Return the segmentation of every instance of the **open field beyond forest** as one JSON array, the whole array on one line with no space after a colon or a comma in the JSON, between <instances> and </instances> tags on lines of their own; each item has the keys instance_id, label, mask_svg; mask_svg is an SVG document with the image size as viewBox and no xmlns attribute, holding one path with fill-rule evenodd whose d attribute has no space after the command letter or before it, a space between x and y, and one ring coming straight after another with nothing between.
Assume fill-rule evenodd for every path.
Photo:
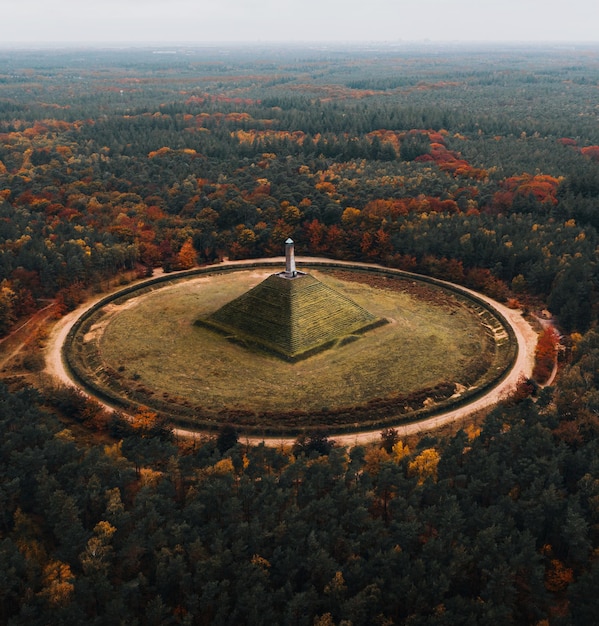
<instances>
[{"instance_id":1,"label":"open field beyond forest","mask_svg":"<svg viewBox=\"0 0 599 626\"><path fill-rule=\"evenodd\" d=\"M319 419L318 414L342 411L334 420L345 424L361 420L351 410L356 407L370 407L369 419L380 417L380 412L409 414L478 384L502 365L508 355L497 355L496 343L470 301L440 287L397 277L319 270L310 273L389 323L300 362L290 363L265 352L228 342L222 335L193 324L272 274L272 268L258 268L213 276L202 276L174 282L157 289L140 291L103 307L81 326L75 370L95 388L118 400L146 405L194 424L195 419L204 425L227 418L254 428L297 428Z\"/></svg>"}]
</instances>

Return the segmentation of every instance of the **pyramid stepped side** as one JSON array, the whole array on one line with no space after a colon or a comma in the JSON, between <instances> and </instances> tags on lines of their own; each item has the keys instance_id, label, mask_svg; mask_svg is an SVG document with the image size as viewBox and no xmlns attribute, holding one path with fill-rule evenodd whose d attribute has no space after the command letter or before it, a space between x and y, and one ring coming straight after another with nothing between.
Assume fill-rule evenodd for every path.
<instances>
[{"instance_id":1,"label":"pyramid stepped side","mask_svg":"<svg viewBox=\"0 0 599 626\"><path fill-rule=\"evenodd\" d=\"M377 321L376 317L344 295L336 291L327 285L308 275L311 281L297 280L291 288L291 317L290 321L291 331L291 347L293 353L299 353L311 348L357 332Z\"/></svg>"},{"instance_id":2,"label":"pyramid stepped side","mask_svg":"<svg viewBox=\"0 0 599 626\"><path fill-rule=\"evenodd\" d=\"M309 274L305 274L292 279L272 275L243 295L228 303L204 320L198 320L199 324L214 328L243 340L258 344L287 358L293 359L306 355L333 344L338 339L368 329L385 322L373 315L344 295L334 290Z\"/></svg>"},{"instance_id":3,"label":"pyramid stepped side","mask_svg":"<svg viewBox=\"0 0 599 626\"><path fill-rule=\"evenodd\" d=\"M210 316L204 321L209 325L238 336L243 339L249 339L286 354L290 354L291 338L291 328L289 322L291 316L290 305L290 299L288 295L290 281L282 279L273 274L258 285L234 300L226 304Z\"/></svg>"}]
</instances>

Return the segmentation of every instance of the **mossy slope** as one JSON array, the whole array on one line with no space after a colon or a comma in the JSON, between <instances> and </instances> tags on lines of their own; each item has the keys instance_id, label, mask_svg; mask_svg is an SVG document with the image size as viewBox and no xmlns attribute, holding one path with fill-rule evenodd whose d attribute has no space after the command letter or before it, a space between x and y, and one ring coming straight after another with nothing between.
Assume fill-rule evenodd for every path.
<instances>
[{"instance_id":1,"label":"mossy slope","mask_svg":"<svg viewBox=\"0 0 599 626\"><path fill-rule=\"evenodd\" d=\"M308 274L301 274L294 278L288 278L274 273L252 289L225 305L205 319L197 320L198 325L204 325L224 333L236 341L257 345L287 359L297 360L334 345L338 340L366 331L387 321L376 317L347 297Z\"/></svg>"}]
</instances>

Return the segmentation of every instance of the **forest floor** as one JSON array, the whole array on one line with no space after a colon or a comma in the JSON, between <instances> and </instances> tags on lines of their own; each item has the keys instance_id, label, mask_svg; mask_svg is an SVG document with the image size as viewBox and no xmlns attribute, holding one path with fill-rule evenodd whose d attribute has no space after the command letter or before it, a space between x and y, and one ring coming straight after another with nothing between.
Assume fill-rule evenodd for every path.
<instances>
[{"instance_id":1,"label":"forest floor","mask_svg":"<svg viewBox=\"0 0 599 626\"><path fill-rule=\"evenodd\" d=\"M537 334L519 310L513 310L479 293L459 286L459 288L482 299L501 313L513 328L518 344L518 353L515 363L506 377L486 395L456 409L417 422L396 426L399 437L406 437L425 432L449 428L458 430L461 424L495 405L509 396L515 389L519 381L530 377L533 369ZM62 358L62 347L69 331L78 318L106 294L102 294L65 316L56 323L49 334L45 353L46 361L45 373L56 382L73 385ZM331 434L337 444L348 446L365 444L380 439L380 428L375 430L341 435ZM280 437L261 437L243 437L242 440L252 445L263 443L270 446L288 445L294 442L296 438ZM175 429L175 435L182 437L198 437L206 434L201 432L183 429ZM297 263L326 262L331 259L307 257L297 257ZM277 257L267 259L255 259L256 264L264 261L277 262ZM224 261L223 264L239 264L248 262L244 261ZM154 278L163 272L155 271ZM361 265L349 261L347 265ZM284 265L284 258L279 261Z\"/></svg>"}]
</instances>

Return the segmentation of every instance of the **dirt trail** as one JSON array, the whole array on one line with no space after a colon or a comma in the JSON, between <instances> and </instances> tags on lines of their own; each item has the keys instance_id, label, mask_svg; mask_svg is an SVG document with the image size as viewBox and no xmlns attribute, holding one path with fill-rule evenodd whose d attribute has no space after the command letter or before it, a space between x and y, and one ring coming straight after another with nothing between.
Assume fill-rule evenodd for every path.
<instances>
[{"instance_id":1,"label":"dirt trail","mask_svg":"<svg viewBox=\"0 0 599 626\"><path fill-rule=\"evenodd\" d=\"M504 380L484 396L456 409L417 422L396 427L398 434L402 437L436 429L467 417L492 406L511 394L520 380L531 376L534 363L534 355L537 339L536 333L518 310L513 310L479 293L460 286L455 286L482 299L502 314L513 328L518 344L518 355L514 365ZM46 356L46 373L53 378L70 385L74 384L67 372L62 359L62 346L70 329L78 318L106 294L103 294L62 318L56 325L50 334ZM379 439L381 428L371 431L331 436L338 444L349 446L363 444ZM277 437L244 437L243 440L253 445L261 443L272 446L294 443L295 438ZM298 264L308 264L312 262L332 262L332 259L309 257L295 257ZM175 428L175 434L184 437L198 437L201 432ZM284 257L279 258L255 259L252 262L269 262L285 264ZM372 265L351 262L333 261L337 264L372 267ZM217 266L243 264L249 262L245 261L226 261ZM154 277L158 276L161 272L156 272ZM176 277L175 271L171 276Z\"/></svg>"},{"instance_id":2,"label":"dirt trail","mask_svg":"<svg viewBox=\"0 0 599 626\"><path fill-rule=\"evenodd\" d=\"M124 287L118 287L107 293L103 293L87 301L82 305L59 320L52 329L49 335L45 357L46 364L44 372L54 379L65 384L76 386L67 372L62 357L62 347L70 330L80 316L92 307L100 300L110 294L117 292ZM154 270L154 275L150 278L137 281L132 284L141 284L164 274L163 270ZM112 410L112 407L105 405L108 409Z\"/></svg>"},{"instance_id":3,"label":"dirt trail","mask_svg":"<svg viewBox=\"0 0 599 626\"><path fill-rule=\"evenodd\" d=\"M4 368L8 362L16 356L28 342L34 333L44 325L52 314L52 309L56 306L53 302L36 312L25 322L5 337L0 340L0 369Z\"/></svg>"}]
</instances>

